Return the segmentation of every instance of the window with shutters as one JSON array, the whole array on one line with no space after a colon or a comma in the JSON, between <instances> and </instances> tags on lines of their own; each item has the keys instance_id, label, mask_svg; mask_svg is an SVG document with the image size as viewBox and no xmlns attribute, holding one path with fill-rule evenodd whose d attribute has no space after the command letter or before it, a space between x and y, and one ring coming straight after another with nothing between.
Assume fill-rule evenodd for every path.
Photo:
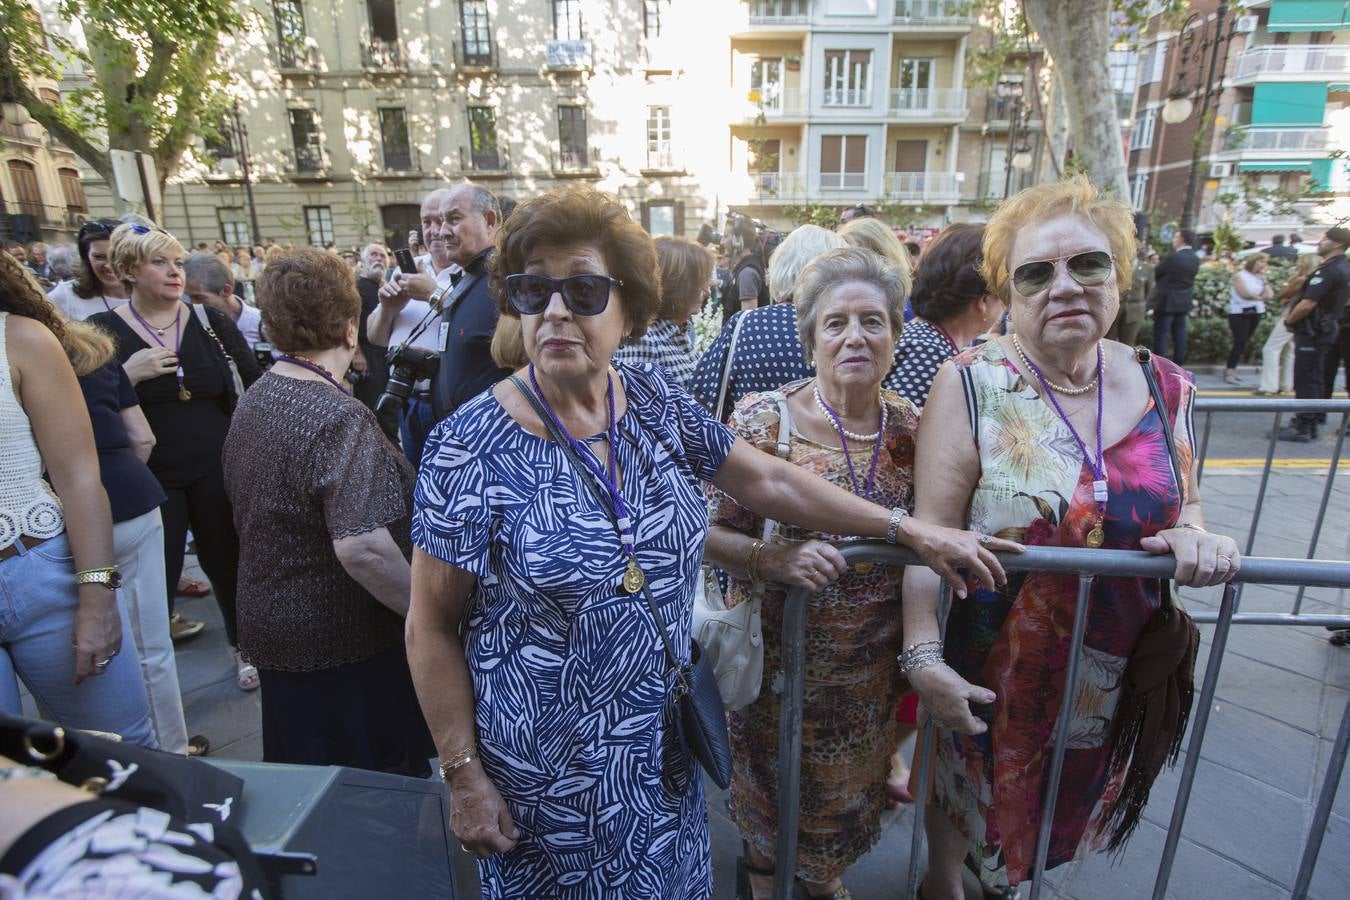
<instances>
[{"instance_id":1,"label":"window with shutters","mask_svg":"<svg viewBox=\"0 0 1350 900\"><path fill-rule=\"evenodd\" d=\"M274 21L277 33L278 63L281 68L294 69L306 67L308 62L305 24L302 0L273 0Z\"/></svg>"},{"instance_id":2,"label":"window with shutters","mask_svg":"<svg viewBox=\"0 0 1350 900\"><path fill-rule=\"evenodd\" d=\"M412 153L405 108L379 108L379 116L384 167L387 171L411 171L413 167Z\"/></svg>"},{"instance_id":3,"label":"window with shutters","mask_svg":"<svg viewBox=\"0 0 1350 900\"><path fill-rule=\"evenodd\" d=\"M501 169L494 110L490 107L474 106L468 109L470 140L470 154L472 169L482 171L492 171Z\"/></svg>"},{"instance_id":4,"label":"window with shutters","mask_svg":"<svg viewBox=\"0 0 1350 900\"><path fill-rule=\"evenodd\" d=\"M323 156L314 111L307 109L290 109L289 114L296 167L297 172L317 172L323 170Z\"/></svg>"},{"instance_id":5,"label":"window with shutters","mask_svg":"<svg viewBox=\"0 0 1350 900\"><path fill-rule=\"evenodd\" d=\"M327 206L307 206L303 208L309 242L312 246L325 247L335 241L331 208Z\"/></svg>"},{"instance_id":6,"label":"window with shutters","mask_svg":"<svg viewBox=\"0 0 1350 900\"><path fill-rule=\"evenodd\" d=\"M19 213L41 217L43 204L36 170L33 164L20 160L8 160L7 166L14 192L14 206Z\"/></svg>"},{"instance_id":7,"label":"window with shutters","mask_svg":"<svg viewBox=\"0 0 1350 900\"><path fill-rule=\"evenodd\" d=\"M859 190L865 187L866 177L867 139L866 135L824 135L821 141L820 187L826 190Z\"/></svg>"},{"instance_id":8,"label":"window with shutters","mask_svg":"<svg viewBox=\"0 0 1350 900\"><path fill-rule=\"evenodd\" d=\"M872 52L868 50L830 50L825 52L825 91L822 103L827 106L865 106L870 104L870 73Z\"/></svg>"},{"instance_id":9,"label":"window with shutters","mask_svg":"<svg viewBox=\"0 0 1350 900\"><path fill-rule=\"evenodd\" d=\"M553 16L554 40L583 40L585 36L582 20L581 5L581 0L553 0Z\"/></svg>"},{"instance_id":10,"label":"window with shutters","mask_svg":"<svg viewBox=\"0 0 1350 900\"><path fill-rule=\"evenodd\" d=\"M218 207L217 212L221 233L221 239L231 247L246 246L252 245L243 207Z\"/></svg>"},{"instance_id":11,"label":"window with shutters","mask_svg":"<svg viewBox=\"0 0 1350 900\"><path fill-rule=\"evenodd\" d=\"M647 168L652 169L670 169L674 167L671 131L671 121L670 108L666 106L649 106L647 121Z\"/></svg>"},{"instance_id":12,"label":"window with shutters","mask_svg":"<svg viewBox=\"0 0 1350 900\"><path fill-rule=\"evenodd\" d=\"M67 210L73 213L87 213L89 208L78 170L71 168L62 168L58 171Z\"/></svg>"},{"instance_id":13,"label":"window with shutters","mask_svg":"<svg viewBox=\"0 0 1350 900\"><path fill-rule=\"evenodd\" d=\"M590 163L587 145L587 134L586 111L584 107L576 106L558 106L559 149L558 168L562 170L584 168Z\"/></svg>"},{"instance_id":14,"label":"window with shutters","mask_svg":"<svg viewBox=\"0 0 1350 900\"><path fill-rule=\"evenodd\" d=\"M895 150L894 167L892 171L906 173L921 173L926 170L927 152L927 140L914 140L902 139L896 141Z\"/></svg>"},{"instance_id":15,"label":"window with shutters","mask_svg":"<svg viewBox=\"0 0 1350 900\"><path fill-rule=\"evenodd\" d=\"M490 66L492 62L492 49L487 0L462 0L461 9L461 20L463 39L463 64L469 66Z\"/></svg>"}]
</instances>

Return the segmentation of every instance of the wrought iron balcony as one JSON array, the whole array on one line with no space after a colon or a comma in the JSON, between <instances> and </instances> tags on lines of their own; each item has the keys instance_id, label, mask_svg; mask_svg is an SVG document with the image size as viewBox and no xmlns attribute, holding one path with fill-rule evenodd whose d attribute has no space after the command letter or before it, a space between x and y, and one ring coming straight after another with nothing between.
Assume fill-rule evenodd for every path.
<instances>
[{"instance_id":1,"label":"wrought iron balcony","mask_svg":"<svg viewBox=\"0 0 1350 900\"><path fill-rule=\"evenodd\" d=\"M499 67L498 49L495 37L484 40L474 40L467 37L454 43L455 64L458 70L471 73L494 71Z\"/></svg>"},{"instance_id":2,"label":"wrought iron balcony","mask_svg":"<svg viewBox=\"0 0 1350 900\"><path fill-rule=\"evenodd\" d=\"M594 174L598 173L599 154L595 148L565 148L553 151L551 158L552 170L555 174Z\"/></svg>"},{"instance_id":3,"label":"wrought iron balcony","mask_svg":"<svg viewBox=\"0 0 1350 900\"><path fill-rule=\"evenodd\" d=\"M867 176L865 172L833 172L829 173L821 172L820 177L820 186L822 190L863 190L866 186Z\"/></svg>"},{"instance_id":4,"label":"wrought iron balcony","mask_svg":"<svg viewBox=\"0 0 1350 900\"><path fill-rule=\"evenodd\" d=\"M384 70L397 70L404 68L403 54L400 41L395 40L385 40L378 37L371 37L361 48L363 67L367 69Z\"/></svg>"},{"instance_id":5,"label":"wrought iron balcony","mask_svg":"<svg viewBox=\"0 0 1350 900\"><path fill-rule=\"evenodd\" d=\"M871 88L825 88L823 95L822 102L824 106L837 107L864 107L871 104Z\"/></svg>"},{"instance_id":6,"label":"wrought iron balcony","mask_svg":"<svg viewBox=\"0 0 1350 900\"><path fill-rule=\"evenodd\" d=\"M909 202L943 204L952 204L958 202L959 194L959 184L955 172L891 172L884 175L884 194L900 202Z\"/></svg>"},{"instance_id":7,"label":"wrought iron balcony","mask_svg":"<svg viewBox=\"0 0 1350 900\"><path fill-rule=\"evenodd\" d=\"M382 146L383 171L375 174L394 175L421 174L421 167L417 147L410 144L398 146Z\"/></svg>"},{"instance_id":8,"label":"wrought iron balcony","mask_svg":"<svg viewBox=\"0 0 1350 900\"><path fill-rule=\"evenodd\" d=\"M746 174L751 183L747 198L749 202L766 203L783 203L801 201L805 196L803 176L799 173L759 172Z\"/></svg>"},{"instance_id":9,"label":"wrought iron balcony","mask_svg":"<svg viewBox=\"0 0 1350 900\"><path fill-rule=\"evenodd\" d=\"M287 150L289 172L293 174L306 175L321 175L327 172L330 167L329 161L325 152L322 147L316 144L306 144Z\"/></svg>"},{"instance_id":10,"label":"wrought iron balcony","mask_svg":"<svg viewBox=\"0 0 1350 900\"><path fill-rule=\"evenodd\" d=\"M964 119L967 114L967 92L963 89L945 88L903 88L890 91L889 113L892 117L910 119L944 119L951 118Z\"/></svg>"},{"instance_id":11,"label":"wrought iron balcony","mask_svg":"<svg viewBox=\"0 0 1350 900\"><path fill-rule=\"evenodd\" d=\"M502 147L475 152L469 147L459 147L460 169L464 171L470 171L481 174L507 174L511 168L506 148Z\"/></svg>"}]
</instances>

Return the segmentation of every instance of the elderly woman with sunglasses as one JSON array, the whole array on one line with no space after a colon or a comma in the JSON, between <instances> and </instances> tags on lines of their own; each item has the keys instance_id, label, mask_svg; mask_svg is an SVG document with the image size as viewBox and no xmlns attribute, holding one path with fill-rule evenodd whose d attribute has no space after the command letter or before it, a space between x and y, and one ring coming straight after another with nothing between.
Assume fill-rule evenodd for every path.
<instances>
[{"instance_id":1,"label":"elderly woman with sunglasses","mask_svg":"<svg viewBox=\"0 0 1350 900\"><path fill-rule=\"evenodd\" d=\"M518 206L499 233L490 273L502 315L520 318L528 365L444 419L429 436L414 498L412 588L406 633L410 666L452 795L451 829L477 857L484 896L707 898L712 890L708 822L701 775L674 730L674 677L662 633L682 666L688 662L692 597L708 522L700 481L712 481L750 510L815 531L885 537L909 544L954 582L956 566L969 567L992 587L1003 571L975 534L915 524L903 510L876 505L737 439L655 366L610 365L622 339L639 336L660 308L658 262L651 240L617 199L586 188L543 194Z\"/></svg>"},{"instance_id":2,"label":"elderly woman with sunglasses","mask_svg":"<svg viewBox=\"0 0 1350 900\"><path fill-rule=\"evenodd\" d=\"M1199 587L1231 579L1241 563L1233 540L1206 532L1194 472L1191 408L1195 388L1183 370L1157 355L1141 364L1129 347L1102 339L1114 320L1136 249L1129 205L1106 197L1082 176L1025 190L998 208L985 229L981 274L1009 310L1015 333L964 351L939 371L921 418L916 445L917 518L1039 545L1138 550L1175 554L1177 583ZM1056 719L1066 699L1064 682L1078 581L1072 576L1017 572L998 592L971 583L951 609L944 636L938 625L939 581L930 571L910 566L905 574L904 642L901 666L938 728L933 804L926 812L930 865L921 890L927 900L962 898L962 861L978 875L987 894L998 895L1031 876ZM1124 669L1163 595L1158 580L1104 576L1093 581L1080 679L1050 841L1049 866L1066 863L1085 845L1119 844L1136 824L1155 771L1133 765L1128 729L1117 739L1116 718L1145 702L1124 687ZM1144 364L1149 366L1166 408L1157 410Z\"/></svg>"}]
</instances>

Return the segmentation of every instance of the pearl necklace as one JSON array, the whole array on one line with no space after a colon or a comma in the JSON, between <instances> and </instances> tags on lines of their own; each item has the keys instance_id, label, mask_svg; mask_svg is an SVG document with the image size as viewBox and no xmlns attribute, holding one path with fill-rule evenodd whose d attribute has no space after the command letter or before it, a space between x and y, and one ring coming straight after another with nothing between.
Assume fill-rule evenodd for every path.
<instances>
[{"instance_id":1,"label":"pearl necklace","mask_svg":"<svg viewBox=\"0 0 1350 900\"><path fill-rule=\"evenodd\" d=\"M1058 393L1068 396L1079 396L1089 393L1098 386L1099 377L1095 376L1091 382L1080 388L1065 387L1055 383L1042 375L1041 379L1047 387ZM1012 338L1013 344L1021 360L1028 371L1034 371L1034 367L1028 358L1016 334Z\"/></svg>"},{"instance_id":2,"label":"pearl necklace","mask_svg":"<svg viewBox=\"0 0 1350 900\"><path fill-rule=\"evenodd\" d=\"M884 402L880 402L880 427L878 431L870 434L860 434L841 429L844 435L849 439L863 442L874 441L881 432L885 430L887 418L887 410ZM815 402L818 408L825 417L833 422L834 420L826 406L821 395L817 384L813 386L813 393ZM881 397L879 391L879 402Z\"/></svg>"}]
</instances>

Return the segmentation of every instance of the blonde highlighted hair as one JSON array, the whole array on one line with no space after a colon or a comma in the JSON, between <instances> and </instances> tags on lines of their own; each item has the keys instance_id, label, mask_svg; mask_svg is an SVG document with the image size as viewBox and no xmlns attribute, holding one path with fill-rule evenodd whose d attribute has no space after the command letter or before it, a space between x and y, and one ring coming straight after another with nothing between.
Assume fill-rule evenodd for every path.
<instances>
[{"instance_id":1,"label":"blonde highlighted hair","mask_svg":"<svg viewBox=\"0 0 1350 900\"><path fill-rule=\"evenodd\" d=\"M1069 213L1084 216L1107 237L1115 269L1117 286L1130 285L1137 244L1133 212L1129 204L1103 193L1082 174L1027 188L1000 204L985 227L981 273L993 293L1007 306L1011 299L1010 256L1017 232L1054 216Z\"/></svg>"},{"instance_id":2,"label":"blonde highlighted hair","mask_svg":"<svg viewBox=\"0 0 1350 900\"><path fill-rule=\"evenodd\" d=\"M911 256L892 229L880 219L870 217L852 219L837 232L850 246L859 247L872 251L899 270L905 295L909 296L912 286Z\"/></svg>"},{"instance_id":3,"label":"blonde highlighted hair","mask_svg":"<svg viewBox=\"0 0 1350 900\"><path fill-rule=\"evenodd\" d=\"M176 248L181 254L183 249L180 242L171 234L163 229L136 224L121 224L114 230L109 240L108 261L116 275L129 289L132 285L131 274L156 254L169 252Z\"/></svg>"},{"instance_id":4,"label":"blonde highlighted hair","mask_svg":"<svg viewBox=\"0 0 1350 900\"><path fill-rule=\"evenodd\" d=\"M103 366L115 356L115 347L111 337L97 328L84 322L67 321L38 285L30 270L6 254L0 252L0 310L35 320L43 324L57 337L77 375L82 376Z\"/></svg>"}]
</instances>

